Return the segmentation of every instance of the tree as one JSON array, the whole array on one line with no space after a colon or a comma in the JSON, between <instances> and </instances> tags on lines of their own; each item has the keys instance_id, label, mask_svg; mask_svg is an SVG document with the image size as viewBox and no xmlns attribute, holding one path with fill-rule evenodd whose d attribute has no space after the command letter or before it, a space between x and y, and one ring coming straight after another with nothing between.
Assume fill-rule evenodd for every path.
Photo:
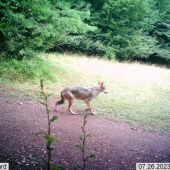
<instances>
[{"instance_id":1,"label":"tree","mask_svg":"<svg viewBox=\"0 0 170 170\"><path fill-rule=\"evenodd\" d=\"M139 58L143 58L147 60L161 58L169 62L170 56L170 11L169 13L170 4L169 0L116 0L63 0L59 1L55 0L30 0L26 1L12 0L1 0L0 5L0 55L3 57L16 57L21 59L25 57L31 57L35 56L35 52L53 50L65 51L65 50L77 52L79 51L90 55L92 54L110 58L128 59Z\"/></svg>"},{"instance_id":2,"label":"tree","mask_svg":"<svg viewBox=\"0 0 170 170\"><path fill-rule=\"evenodd\" d=\"M158 15L158 19L153 30L152 30L150 34L157 40L157 42L154 53L153 54L151 57L152 61L157 62L161 62L165 63L166 62L170 62L170 10L169 12L170 6L170 1L168 0L161 0L163 1L156 0L156 4L155 9L157 11Z\"/></svg>"},{"instance_id":3,"label":"tree","mask_svg":"<svg viewBox=\"0 0 170 170\"><path fill-rule=\"evenodd\" d=\"M115 53L118 58L132 58L137 56L144 57L148 57L152 52L152 46L154 46L155 42L152 38L147 35L147 32L152 29L156 21L156 17L151 9L151 4L155 4L153 0L145 0L141 1L131 0L106 0L104 1L99 1L98 5L94 5L91 19L89 23L96 26L100 29L100 33L97 32L94 37L103 42L111 51L111 53Z\"/></svg>"},{"instance_id":4,"label":"tree","mask_svg":"<svg viewBox=\"0 0 170 170\"><path fill-rule=\"evenodd\" d=\"M34 56L34 51L44 51L55 46L59 48L57 43L64 44L70 41L74 41L75 37L72 35L76 34L78 35L84 33L95 28L83 22L87 18L90 16L90 12L88 10L82 11L76 9L72 9L71 3L63 0L62 1L52 0L54 1L46 0L40 0L42 1L34 0L22 1L16 0L12 0L8 1L4 0L0 3L1 8L0 11L1 18L0 29L1 27L0 33L1 43L0 48L2 57L16 57L21 59L24 57L30 57Z\"/></svg>"}]
</instances>

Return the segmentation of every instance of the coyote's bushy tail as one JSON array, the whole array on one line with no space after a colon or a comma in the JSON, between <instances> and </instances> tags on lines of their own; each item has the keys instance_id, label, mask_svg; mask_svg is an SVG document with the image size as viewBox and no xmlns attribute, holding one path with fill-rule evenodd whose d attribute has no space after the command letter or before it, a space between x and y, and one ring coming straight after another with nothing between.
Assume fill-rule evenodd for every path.
<instances>
[{"instance_id":1,"label":"coyote's bushy tail","mask_svg":"<svg viewBox=\"0 0 170 170\"><path fill-rule=\"evenodd\" d=\"M62 95L62 91L61 94L61 100L58 101L57 104L63 104L64 102L63 96Z\"/></svg>"}]
</instances>

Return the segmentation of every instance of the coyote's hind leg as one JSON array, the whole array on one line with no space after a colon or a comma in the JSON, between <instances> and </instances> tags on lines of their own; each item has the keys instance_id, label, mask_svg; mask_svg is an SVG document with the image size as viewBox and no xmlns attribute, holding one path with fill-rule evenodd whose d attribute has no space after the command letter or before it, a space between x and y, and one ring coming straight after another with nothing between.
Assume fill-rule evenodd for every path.
<instances>
[{"instance_id":1,"label":"coyote's hind leg","mask_svg":"<svg viewBox=\"0 0 170 170\"><path fill-rule=\"evenodd\" d=\"M59 103L60 103L62 99L58 101L55 103L55 106L54 111L57 111L58 110L57 107Z\"/></svg>"},{"instance_id":2,"label":"coyote's hind leg","mask_svg":"<svg viewBox=\"0 0 170 170\"><path fill-rule=\"evenodd\" d=\"M74 99L69 99L69 104L68 108L69 112L70 112L74 115L78 113L73 112L71 109L72 105L74 101Z\"/></svg>"}]
</instances>

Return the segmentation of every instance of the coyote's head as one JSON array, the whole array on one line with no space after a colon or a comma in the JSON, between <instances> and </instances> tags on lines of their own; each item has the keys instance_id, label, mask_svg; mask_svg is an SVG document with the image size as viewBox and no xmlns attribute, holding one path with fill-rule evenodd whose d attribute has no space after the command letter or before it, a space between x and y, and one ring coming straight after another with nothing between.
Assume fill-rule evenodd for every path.
<instances>
[{"instance_id":1,"label":"coyote's head","mask_svg":"<svg viewBox=\"0 0 170 170\"><path fill-rule=\"evenodd\" d=\"M108 92L104 84L104 82L101 83L99 80L99 85L101 89L101 92L108 93Z\"/></svg>"}]
</instances>

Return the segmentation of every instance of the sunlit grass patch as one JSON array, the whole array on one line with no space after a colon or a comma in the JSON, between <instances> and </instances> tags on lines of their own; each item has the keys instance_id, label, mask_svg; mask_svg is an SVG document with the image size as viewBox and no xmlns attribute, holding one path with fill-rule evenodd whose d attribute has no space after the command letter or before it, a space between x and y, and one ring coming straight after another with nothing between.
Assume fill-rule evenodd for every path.
<instances>
[{"instance_id":1,"label":"sunlit grass patch","mask_svg":"<svg viewBox=\"0 0 170 170\"><path fill-rule=\"evenodd\" d=\"M170 113L169 109L170 101L170 90L169 86L170 80L170 70L165 68L161 68L154 66L150 66L138 64L134 64L113 62L101 59L84 57L72 56L58 56L56 57L52 56L52 60L54 61L59 59L60 64L70 70L70 74L66 76L68 78L62 82L66 82L65 86L87 86L92 87L96 86L99 80L103 80L105 84L109 91L109 94L100 94L97 98L92 101L94 107L94 111L100 115L110 119L127 122L135 126L138 126L148 130L157 131L164 131L169 130L170 118Z\"/></svg>"}]
</instances>

